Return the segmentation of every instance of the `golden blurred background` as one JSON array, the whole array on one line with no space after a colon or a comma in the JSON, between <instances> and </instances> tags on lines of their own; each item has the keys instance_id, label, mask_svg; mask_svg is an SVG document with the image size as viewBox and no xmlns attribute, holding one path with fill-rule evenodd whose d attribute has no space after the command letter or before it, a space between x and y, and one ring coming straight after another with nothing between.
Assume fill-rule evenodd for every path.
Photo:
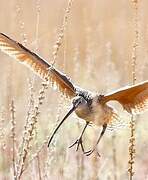
<instances>
[{"instance_id":1,"label":"golden blurred background","mask_svg":"<svg viewBox=\"0 0 148 180\"><path fill-rule=\"evenodd\" d=\"M132 1L120 0L74 0L68 19L68 23L65 29L64 38L56 60L55 66L66 73L72 80L75 84L87 89L103 94L132 83L132 62L133 44L135 40L135 10ZM69 118L59 131L50 149L47 148L46 139L50 135L58 120L61 120L64 115L68 110L70 103L56 91L49 87L45 94L45 98L40 108L40 113L37 118L37 122L33 132L33 138L30 142L25 163L25 170L20 179L27 180L33 179L74 180L124 180L128 179L128 151L130 132L128 127L114 131L108 131L103 138L98 148L101 155L100 159L95 154L87 158L81 151L75 152L75 148L71 149L67 148L79 135L85 123L74 115ZM0 93L0 179L5 180L14 179L13 174L13 170L12 152L14 152L17 165L19 154L24 134L24 128L29 110L29 105L31 98L33 102L32 108L37 103L42 82L38 77L25 67L6 55L0 52ZM64 15L68 0L10 0L8 1L0 0L0 31L29 48L51 63L53 58L53 52L54 46L61 28ZM136 77L138 82L148 79L148 0L141 0L138 4L138 42L136 62ZM133 180L144 180L148 179L148 129L147 116L147 112L137 117L136 126L136 155L134 167L135 174ZM87 151L96 141L100 128L89 127L85 135L85 147ZM16 111L15 114L15 148L12 147L12 131L11 112L10 107L13 99ZM123 119L128 124L129 117L123 113Z\"/></svg>"}]
</instances>

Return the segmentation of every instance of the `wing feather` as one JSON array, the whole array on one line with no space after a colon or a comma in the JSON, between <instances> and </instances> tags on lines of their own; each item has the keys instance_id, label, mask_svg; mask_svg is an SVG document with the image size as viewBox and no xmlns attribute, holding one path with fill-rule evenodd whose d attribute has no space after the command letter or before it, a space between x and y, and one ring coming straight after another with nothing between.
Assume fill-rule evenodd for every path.
<instances>
[{"instance_id":1,"label":"wing feather","mask_svg":"<svg viewBox=\"0 0 148 180\"><path fill-rule=\"evenodd\" d=\"M145 81L141 83L136 85L127 87L123 89L117 90L117 91L112 93L105 96L104 97L104 101L105 103L112 100L114 101L114 100L119 102L127 112L131 113L138 114L144 111L148 110L148 81Z\"/></svg>"},{"instance_id":2,"label":"wing feather","mask_svg":"<svg viewBox=\"0 0 148 180\"><path fill-rule=\"evenodd\" d=\"M56 69L36 54L29 50L21 44L13 40L4 34L2 33L0 33L0 49L5 53L17 60L28 67L34 72L39 75L42 79L48 78L51 82L51 84L55 86L56 85L61 92L68 97L74 97L76 94L76 89L69 78L64 74Z\"/></svg>"}]
</instances>

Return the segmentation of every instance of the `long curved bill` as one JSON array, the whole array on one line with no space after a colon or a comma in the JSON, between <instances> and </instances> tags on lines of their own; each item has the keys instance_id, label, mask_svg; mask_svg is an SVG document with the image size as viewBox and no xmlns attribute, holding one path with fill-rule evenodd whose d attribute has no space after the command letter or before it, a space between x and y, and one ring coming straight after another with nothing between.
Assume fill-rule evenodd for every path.
<instances>
[{"instance_id":1,"label":"long curved bill","mask_svg":"<svg viewBox=\"0 0 148 180\"><path fill-rule=\"evenodd\" d=\"M49 138L48 146L48 148L54 136L60 127L63 123L68 117L78 106L79 105L74 105L65 116L63 119L56 128L53 133L50 139Z\"/></svg>"}]
</instances>

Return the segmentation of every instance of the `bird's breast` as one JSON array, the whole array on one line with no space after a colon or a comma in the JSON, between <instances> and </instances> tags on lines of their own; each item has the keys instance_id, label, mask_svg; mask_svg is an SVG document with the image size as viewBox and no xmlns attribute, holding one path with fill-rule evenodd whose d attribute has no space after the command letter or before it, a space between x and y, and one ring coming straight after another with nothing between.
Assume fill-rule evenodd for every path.
<instances>
[{"instance_id":1,"label":"bird's breast","mask_svg":"<svg viewBox=\"0 0 148 180\"><path fill-rule=\"evenodd\" d=\"M83 119L86 120L89 115L90 117L91 112L90 108L87 106L80 106L82 107L78 107L75 111L75 112L78 117Z\"/></svg>"},{"instance_id":2,"label":"bird's breast","mask_svg":"<svg viewBox=\"0 0 148 180\"><path fill-rule=\"evenodd\" d=\"M85 105L85 106L78 107L75 111L75 112L78 117L83 119L88 122L92 122L97 125L101 125L105 123L103 121L102 119L104 111L103 111L102 107L97 104L97 105L92 104L92 106Z\"/></svg>"},{"instance_id":3,"label":"bird's breast","mask_svg":"<svg viewBox=\"0 0 148 180\"><path fill-rule=\"evenodd\" d=\"M109 120L108 115L108 111L110 110L108 106L104 106L100 104L92 103L91 107L90 108L87 104L87 106L83 106L76 109L75 112L78 117L83 119L88 122L93 122L95 125L100 126L104 124L104 123L108 123Z\"/></svg>"}]
</instances>

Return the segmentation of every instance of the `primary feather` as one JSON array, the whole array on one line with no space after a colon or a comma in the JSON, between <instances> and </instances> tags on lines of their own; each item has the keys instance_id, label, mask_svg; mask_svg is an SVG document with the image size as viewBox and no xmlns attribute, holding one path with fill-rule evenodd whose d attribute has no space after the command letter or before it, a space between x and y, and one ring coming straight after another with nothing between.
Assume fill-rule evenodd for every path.
<instances>
[{"instance_id":1,"label":"primary feather","mask_svg":"<svg viewBox=\"0 0 148 180\"><path fill-rule=\"evenodd\" d=\"M137 114L145 111L148 110L148 81L146 81L135 85L124 88L125 89L117 90L117 91L107 95L104 98L104 102L107 103L107 102L112 100L113 101L118 101L123 107L127 112Z\"/></svg>"},{"instance_id":2,"label":"primary feather","mask_svg":"<svg viewBox=\"0 0 148 180\"><path fill-rule=\"evenodd\" d=\"M2 33L0 33L0 49L7 54L12 57L16 59L28 67L37 74L43 79L48 78L51 82L52 85L56 85L63 94L70 98L75 96L76 94L76 89L67 76L59 71L49 64L39 56L28 49L21 44L13 40L4 34Z\"/></svg>"}]
</instances>

